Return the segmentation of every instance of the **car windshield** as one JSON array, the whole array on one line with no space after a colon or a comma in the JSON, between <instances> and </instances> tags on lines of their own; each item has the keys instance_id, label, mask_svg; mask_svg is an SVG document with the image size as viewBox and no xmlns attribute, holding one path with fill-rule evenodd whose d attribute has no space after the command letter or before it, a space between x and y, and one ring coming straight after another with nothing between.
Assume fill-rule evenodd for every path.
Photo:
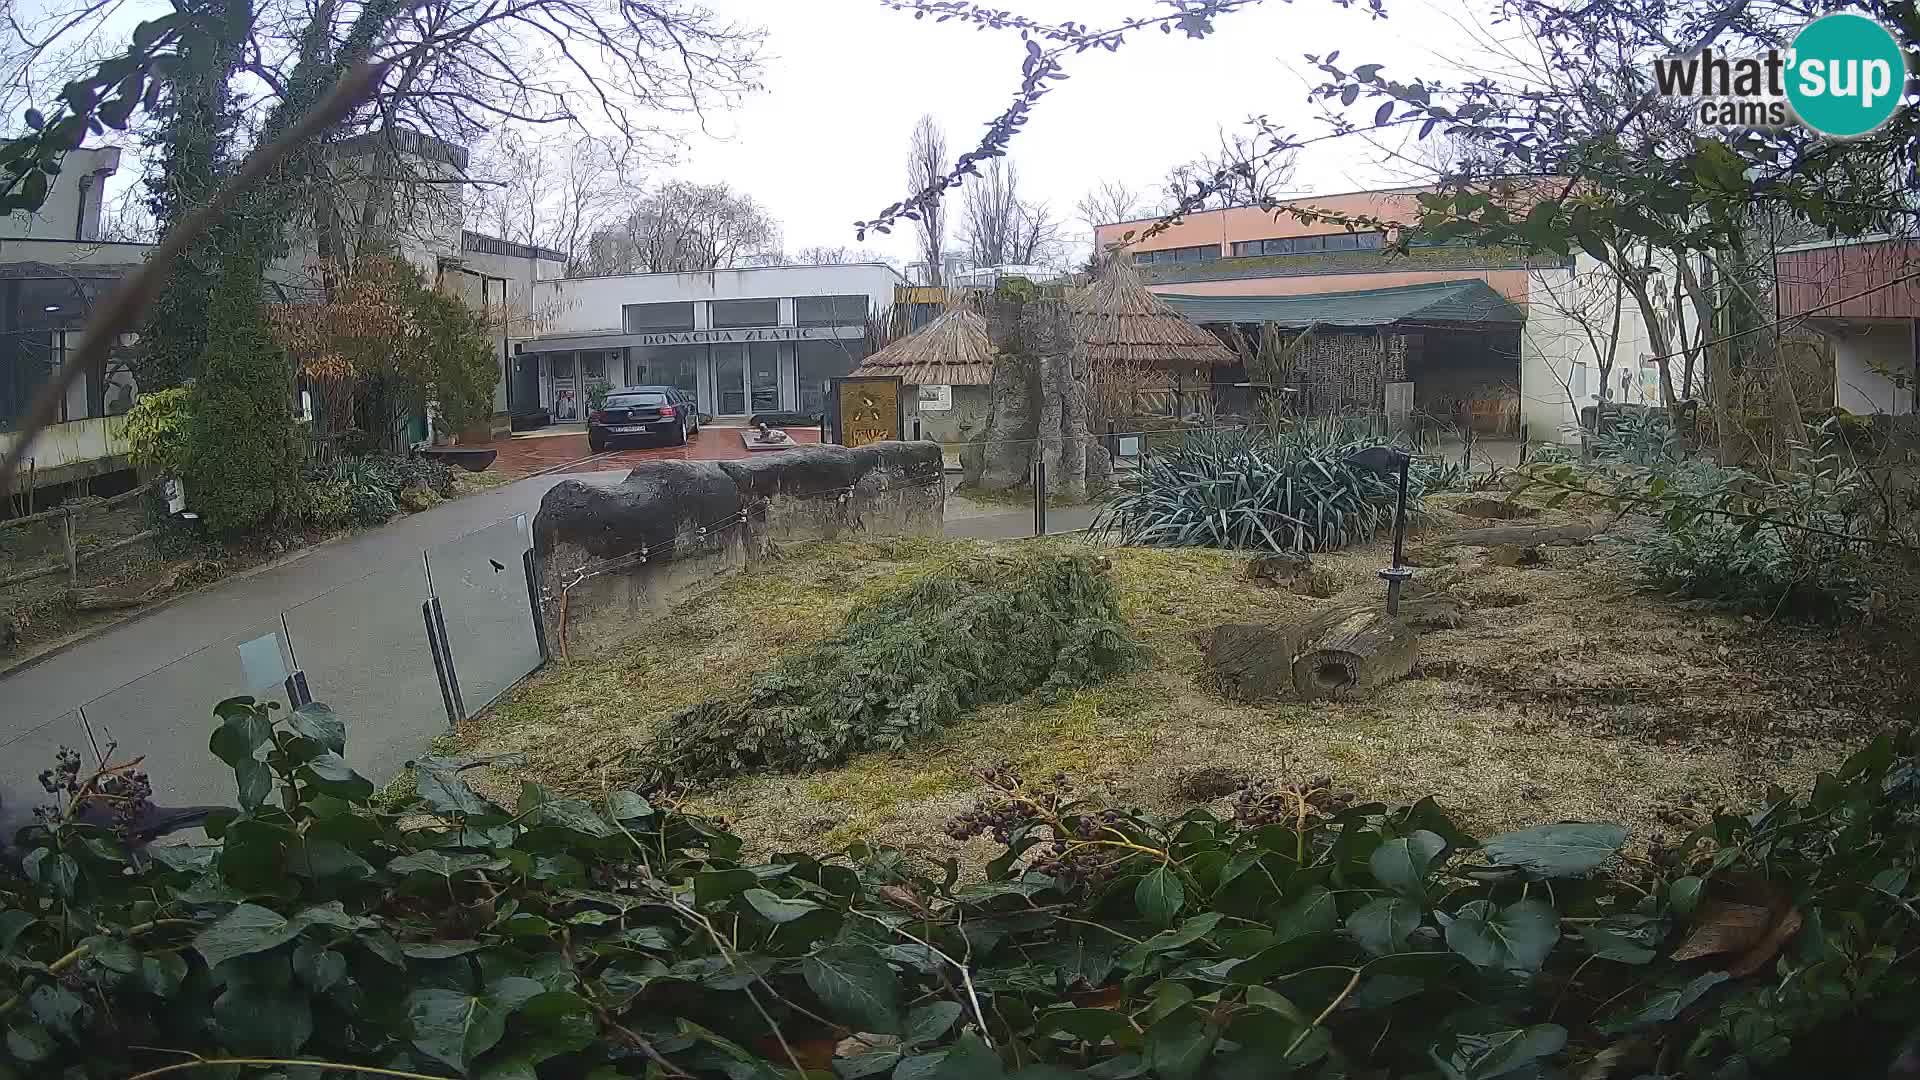
<instances>
[{"instance_id":1,"label":"car windshield","mask_svg":"<svg viewBox=\"0 0 1920 1080\"><path fill-rule=\"evenodd\" d=\"M639 406L656 406L668 403L666 395L659 392L634 393L611 395L606 399L605 405L609 408L629 408Z\"/></svg>"}]
</instances>

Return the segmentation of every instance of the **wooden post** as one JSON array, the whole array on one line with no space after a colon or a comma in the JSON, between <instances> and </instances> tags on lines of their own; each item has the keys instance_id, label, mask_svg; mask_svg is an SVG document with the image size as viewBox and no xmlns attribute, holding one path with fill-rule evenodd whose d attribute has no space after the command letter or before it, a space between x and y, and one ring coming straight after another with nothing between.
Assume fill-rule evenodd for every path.
<instances>
[{"instance_id":1,"label":"wooden post","mask_svg":"<svg viewBox=\"0 0 1920 1080\"><path fill-rule=\"evenodd\" d=\"M68 576L70 585L77 585L77 542L74 521L74 512L70 508L62 516L63 542Z\"/></svg>"}]
</instances>

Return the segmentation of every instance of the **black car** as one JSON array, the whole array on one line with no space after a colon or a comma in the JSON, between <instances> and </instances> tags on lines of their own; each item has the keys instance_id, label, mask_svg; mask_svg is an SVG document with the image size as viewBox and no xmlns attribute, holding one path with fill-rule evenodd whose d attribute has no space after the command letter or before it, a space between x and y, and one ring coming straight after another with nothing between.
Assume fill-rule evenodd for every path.
<instances>
[{"instance_id":1,"label":"black car","mask_svg":"<svg viewBox=\"0 0 1920 1080\"><path fill-rule=\"evenodd\" d=\"M660 438L668 445L684 445L690 436L699 432L699 414L693 398L681 389L669 386L635 386L610 391L601 407L589 413L589 444L592 451L601 452L619 439Z\"/></svg>"}]
</instances>

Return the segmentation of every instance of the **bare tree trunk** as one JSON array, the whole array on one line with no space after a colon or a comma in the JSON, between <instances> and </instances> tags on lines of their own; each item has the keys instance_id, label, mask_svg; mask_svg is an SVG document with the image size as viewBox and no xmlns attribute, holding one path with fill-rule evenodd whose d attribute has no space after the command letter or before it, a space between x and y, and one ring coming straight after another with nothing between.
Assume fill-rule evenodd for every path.
<instances>
[{"instance_id":1,"label":"bare tree trunk","mask_svg":"<svg viewBox=\"0 0 1920 1080\"><path fill-rule=\"evenodd\" d=\"M990 492L1014 489L1028 483L1033 456L1040 376L1039 359L1031 350L1024 303L1017 299L997 298L988 306L989 338L994 350L989 415L984 433L977 487Z\"/></svg>"},{"instance_id":2,"label":"bare tree trunk","mask_svg":"<svg viewBox=\"0 0 1920 1080\"><path fill-rule=\"evenodd\" d=\"M1039 400L1037 415L1038 442L1037 456L1045 465L1050 496L1065 497L1065 487L1068 481L1062 461L1063 401L1068 381L1065 376L1066 358L1043 342L1035 341L1038 354L1035 358L1040 374Z\"/></svg>"}]
</instances>

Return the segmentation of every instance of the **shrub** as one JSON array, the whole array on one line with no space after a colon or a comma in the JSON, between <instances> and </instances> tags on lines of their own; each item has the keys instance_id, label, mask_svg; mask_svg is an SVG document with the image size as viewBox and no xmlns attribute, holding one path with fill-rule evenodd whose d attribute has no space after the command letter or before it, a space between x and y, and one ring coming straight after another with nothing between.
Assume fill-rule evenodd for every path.
<instances>
[{"instance_id":1,"label":"shrub","mask_svg":"<svg viewBox=\"0 0 1920 1080\"><path fill-rule=\"evenodd\" d=\"M187 446L183 464L189 504L215 533L232 534L289 523L299 515L304 492L300 474L303 451L292 413L292 370L288 359L266 332L256 294L246 290L258 281L238 267L225 274L209 299L207 346L201 369L188 398Z\"/></svg>"},{"instance_id":2,"label":"shrub","mask_svg":"<svg viewBox=\"0 0 1920 1080\"><path fill-rule=\"evenodd\" d=\"M710 779L769 769L791 771L827 766L867 749L897 749L953 723L969 710L1032 692L1048 693L1091 683L1128 666L1137 655L1121 621L1112 584L1091 556L1045 554L935 573L851 612L838 635L795 654L755 679L749 691L683 709L660 727L653 744L638 763L657 779Z\"/></svg>"},{"instance_id":3,"label":"shrub","mask_svg":"<svg viewBox=\"0 0 1920 1080\"><path fill-rule=\"evenodd\" d=\"M124 1077L191 1063L190 1075L241 1076L236 1058L305 1059L279 1075L351 1076L356 1065L422 1076L610 1078L623 1076L1085 1078L1657 1076L1690 1080L1857 1075L1881 1075L1920 1006L1912 896L1920 848L1920 768L1911 736L1877 742L1818 780L1807 800L1776 792L1756 814L1720 813L1683 843L1620 868L1621 828L1569 822L1474 839L1429 800L1396 809L1332 792L1329 780L1241 791L1231 816L1146 817L1081 798L1064 779L1034 785L996 769L978 806L949 825L954 835L991 837L987 880L962 883L955 864L929 871L884 848L744 861L740 837L624 790L570 800L526 784L511 809L472 791L460 776L472 761L431 755L409 763L417 794L386 806L346 760L346 725L322 705L283 713L241 697L220 703L210 747L234 772L238 803L205 819L212 845L157 847L134 859L123 844L150 812L148 781L131 767L89 774L70 750L44 779L58 806L20 836L18 874L0 875L0 954L11 974L0 1069L14 1076Z\"/></svg>"},{"instance_id":4,"label":"shrub","mask_svg":"<svg viewBox=\"0 0 1920 1080\"><path fill-rule=\"evenodd\" d=\"M171 387L140 396L124 416L122 432L128 444L129 458L136 467L153 474L166 475L178 473L185 463L189 435L188 390L184 387Z\"/></svg>"},{"instance_id":5,"label":"shrub","mask_svg":"<svg viewBox=\"0 0 1920 1080\"><path fill-rule=\"evenodd\" d=\"M1249 432L1196 432L1184 434L1177 449L1152 454L1138 473L1137 490L1114 501L1103 511L1094 528L1128 544L1323 551L1366 542L1393 522L1398 478L1354 467L1344 460L1357 450L1388 443L1379 437L1347 435L1338 424L1308 422L1274 435ZM1409 519L1419 514L1429 480L1438 470L1431 463L1415 460L1408 488Z\"/></svg>"}]
</instances>

